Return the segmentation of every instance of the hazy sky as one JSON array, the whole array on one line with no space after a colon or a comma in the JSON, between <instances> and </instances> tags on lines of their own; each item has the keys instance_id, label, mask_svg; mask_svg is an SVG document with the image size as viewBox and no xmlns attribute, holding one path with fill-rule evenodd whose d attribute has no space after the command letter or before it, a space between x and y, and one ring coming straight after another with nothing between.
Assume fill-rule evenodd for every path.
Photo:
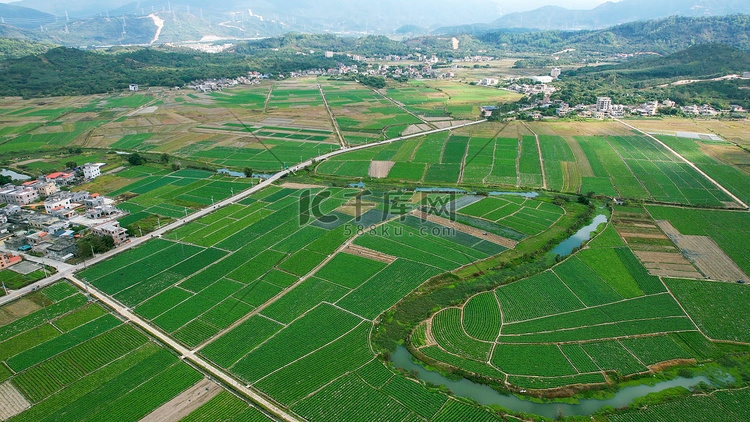
<instances>
[{"instance_id":1,"label":"hazy sky","mask_svg":"<svg viewBox=\"0 0 750 422\"><path fill-rule=\"evenodd\" d=\"M498 4L500 9L503 13L507 13L526 10L531 10L546 5L554 5L561 6L572 9L574 8L581 9L590 9L608 0L527 0L523 1L513 0L495 0ZM74 4L77 0L58 0L62 3ZM0 3L10 3L18 0L0 0ZM180 0L175 0L174 3L179 4Z\"/></svg>"}]
</instances>

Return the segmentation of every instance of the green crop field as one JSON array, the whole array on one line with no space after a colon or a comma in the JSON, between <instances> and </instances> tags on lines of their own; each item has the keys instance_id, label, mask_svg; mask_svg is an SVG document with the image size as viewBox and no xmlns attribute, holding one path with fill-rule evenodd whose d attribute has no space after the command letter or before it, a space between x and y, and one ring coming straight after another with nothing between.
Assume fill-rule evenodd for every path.
<instances>
[{"instance_id":1,"label":"green crop field","mask_svg":"<svg viewBox=\"0 0 750 422\"><path fill-rule=\"evenodd\" d=\"M89 420L110 420L114 414L120 420L139 420L195 384L205 376L179 360L177 356L155 343L146 335L132 325L125 323L96 303L87 303L85 295L63 280L36 293L34 298L46 302L45 309L34 310L26 305L26 312L19 314L15 303L3 306L0 310L15 309L13 319L4 319L0 327L0 365L3 381L7 381L4 391L13 391L18 397L11 408L2 410L14 421ZM19 400L26 400L27 406L15 407Z\"/></svg>"},{"instance_id":2,"label":"green crop field","mask_svg":"<svg viewBox=\"0 0 750 422\"><path fill-rule=\"evenodd\" d=\"M712 338L712 329L717 339L742 340L722 337L717 334L744 332L744 318L734 318L728 326L726 312L711 312L725 302L732 293L719 294L682 287L675 279L669 284L679 301L687 293L696 297L685 301L695 304L686 306L692 320L655 277L648 276L629 250L614 242L601 240L590 248L566 259L551 270L473 297L460 308L448 308L436 313L428 327L420 326L421 332L411 336L414 346L432 360L479 375L508 380L520 388L547 389L582 383L594 384L607 382L601 373L612 371L624 376L648 371L646 366L677 359L691 359L699 356L688 343L674 341L667 333L696 334L702 338L699 329ZM487 198L462 208L461 212L482 217L508 205L498 198ZM707 287L730 289L743 286L724 283L704 283ZM433 338L437 345L427 343L425 338ZM488 364L497 370L493 374Z\"/></svg>"},{"instance_id":3,"label":"green crop field","mask_svg":"<svg viewBox=\"0 0 750 422\"><path fill-rule=\"evenodd\" d=\"M205 93L153 88L146 92L28 100L0 98L0 153L9 168L35 176L88 162L107 162L109 174L76 188L116 197L118 207L130 213L118 220L134 234L168 224L249 188L262 177L340 148L416 133L413 138L337 155L237 201L78 272L77 276L189 351L183 359L66 282L59 282L0 307L0 388L27 402L8 417L10 421L140 420L206 378L189 364L194 354L301 420L433 422L531 419L517 410L483 406L424 380L437 375L411 369L414 362L450 375L452 381L463 375L517 395L570 402L606 395L628 385L653 384L680 376L706 375L712 385L667 390L624 409L607 409L594 417L605 420L744 420L750 339L745 284L655 276L653 259L678 259L677 250L655 222L667 220L683 235L712 239L743 272L750 273L748 214L703 175L651 139L618 123L544 119L540 122L487 122L424 136L422 132L477 119L480 106L517 100L518 96L507 91L441 79L399 82L388 79L385 89L374 90L355 81L305 75ZM745 153L734 144L659 135L661 139L743 200L750 198ZM189 399L176 419L256 421L276 420L237 390L222 390L212 398ZM549 251L587 222L591 213L615 216L596 238L563 258ZM711 131L740 133L732 142L743 142L744 121L711 122ZM38 272L22 277L5 269L0 276L10 290L42 276ZM677 118L649 121L648 125L708 125ZM126 153L139 152L148 162L138 166L128 165ZM215 173L219 169L254 172L253 179ZM617 196L628 202L627 212L609 206ZM481 74L490 70L459 66L457 73ZM700 251L683 250L685 259L696 260ZM650 242L633 234L655 235Z\"/></svg>"}]
</instances>

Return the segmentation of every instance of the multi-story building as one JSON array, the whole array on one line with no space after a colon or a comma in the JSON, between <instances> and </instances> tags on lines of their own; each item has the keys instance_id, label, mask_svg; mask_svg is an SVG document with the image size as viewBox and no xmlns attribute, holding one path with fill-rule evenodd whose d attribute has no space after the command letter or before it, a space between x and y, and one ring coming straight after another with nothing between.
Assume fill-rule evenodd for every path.
<instances>
[{"instance_id":1,"label":"multi-story building","mask_svg":"<svg viewBox=\"0 0 750 422\"><path fill-rule=\"evenodd\" d=\"M74 181L75 177L74 173L57 172L46 176L45 179L48 182L54 182L57 186L69 185Z\"/></svg>"},{"instance_id":2,"label":"multi-story building","mask_svg":"<svg viewBox=\"0 0 750 422\"><path fill-rule=\"evenodd\" d=\"M94 179L101 175L101 168L107 164L105 163L86 163L82 168L85 180L89 180Z\"/></svg>"},{"instance_id":3,"label":"multi-story building","mask_svg":"<svg viewBox=\"0 0 750 422\"><path fill-rule=\"evenodd\" d=\"M127 240L127 232L125 228L120 227L119 222L115 221L111 221L94 227L92 229L93 234L100 236L110 236L113 238L115 246L117 246L121 244Z\"/></svg>"},{"instance_id":4,"label":"multi-story building","mask_svg":"<svg viewBox=\"0 0 750 422\"><path fill-rule=\"evenodd\" d=\"M51 197L50 197L44 202L45 212L50 214L54 211L67 210L72 208L72 204L71 197L67 192L63 192L59 194Z\"/></svg>"},{"instance_id":5,"label":"multi-story building","mask_svg":"<svg viewBox=\"0 0 750 422\"><path fill-rule=\"evenodd\" d=\"M39 195L36 189L26 186L14 186L9 184L0 188L0 201L1 201L7 204L24 205L30 204L36 200L39 196Z\"/></svg>"},{"instance_id":6,"label":"multi-story building","mask_svg":"<svg viewBox=\"0 0 750 422\"><path fill-rule=\"evenodd\" d=\"M609 112L612 106L612 101L610 97L599 97L598 96L597 101L596 111L603 112Z\"/></svg>"}]
</instances>

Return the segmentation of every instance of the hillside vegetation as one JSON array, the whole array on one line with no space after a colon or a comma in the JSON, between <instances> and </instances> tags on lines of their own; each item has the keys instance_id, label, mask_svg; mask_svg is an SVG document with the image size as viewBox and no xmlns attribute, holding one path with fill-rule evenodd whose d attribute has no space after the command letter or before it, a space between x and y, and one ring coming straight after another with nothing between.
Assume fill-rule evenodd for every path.
<instances>
[{"instance_id":1,"label":"hillside vegetation","mask_svg":"<svg viewBox=\"0 0 750 422\"><path fill-rule=\"evenodd\" d=\"M612 96L617 102L634 103L648 99L662 99L670 97L679 103L692 104L697 102L714 103L723 107L731 103L744 105L750 103L746 91L737 89L741 86L747 86L747 81L726 81L704 82L686 85L661 87L658 86L685 79L710 79L733 74L741 74L750 68L750 53L723 44L706 44L692 47L665 57L646 57L614 65L584 67L564 73L561 84L563 88L557 97L569 103L592 102L598 94Z\"/></svg>"},{"instance_id":2,"label":"hillside vegetation","mask_svg":"<svg viewBox=\"0 0 750 422\"><path fill-rule=\"evenodd\" d=\"M249 71L271 72L275 74L305 69L335 66L337 61L320 56L301 56L280 53L273 56L248 58L235 54L213 54L144 48L106 53L86 51L59 46L42 54L6 60L0 70L0 79L6 82L0 87L0 96L12 96L35 97L61 95L82 95L108 92L127 88L128 84L137 83L146 86L180 86L198 79L244 76Z\"/></svg>"}]
</instances>

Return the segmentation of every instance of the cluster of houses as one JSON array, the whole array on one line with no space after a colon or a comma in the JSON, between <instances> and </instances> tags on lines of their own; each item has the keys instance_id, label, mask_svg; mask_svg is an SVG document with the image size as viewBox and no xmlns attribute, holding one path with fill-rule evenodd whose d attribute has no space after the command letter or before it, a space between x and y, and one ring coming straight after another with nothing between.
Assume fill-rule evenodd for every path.
<instances>
[{"instance_id":1,"label":"cluster of houses","mask_svg":"<svg viewBox=\"0 0 750 422\"><path fill-rule=\"evenodd\" d=\"M69 228L75 226L88 226L94 234L102 236L112 236L117 245L127 240L127 230L120 227L116 220L103 222L101 220L115 217L123 214L110 200L96 193L70 191L67 187L83 181L91 180L101 175L101 169L106 163L89 163L76 169L84 176L69 172L57 172L41 177L37 180L28 181L19 186L8 184L0 188L0 201L7 205L0 209L0 240L5 240L5 247L12 250L31 251L50 258L63 261L71 258L77 252L76 239L76 232ZM44 208L44 213L23 206L35 205L36 209ZM80 214L76 209L86 210Z\"/></svg>"},{"instance_id":2,"label":"cluster of houses","mask_svg":"<svg viewBox=\"0 0 750 422\"><path fill-rule=\"evenodd\" d=\"M725 110L717 110L708 104L700 105L696 105L682 106L681 108L682 112L688 115L701 116L708 117L712 117L724 114L737 113L746 113L747 111L743 106L737 105L730 105L730 108Z\"/></svg>"},{"instance_id":3,"label":"cluster of houses","mask_svg":"<svg viewBox=\"0 0 750 422\"><path fill-rule=\"evenodd\" d=\"M258 72L248 72L247 76L242 76L235 78L225 78L200 80L194 81L187 85L187 88L200 92L205 93L216 91L220 91L226 88L230 88L240 85L255 85L260 84L263 79L268 79L272 76L269 74L262 74Z\"/></svg>"},{"instance_id":4,"label":"cluster of houses","mask_svg":"<svg viewBox=\"0 0 750 422\"><path fill-rule=\"evenodd\" d=\"M61 217L61 213L45 214L23 209L17 205L8 205L0 209L0 240L4 241L5 249L32 252L51 259L65 261L73 257L77 252L77 239L80 235L70 228L77 226L71 220ZM92 234L100 236L112 236L116 246L128 240L126 228L121 228L116 220L113 220L94 225L90 227Z\"/></svg>"},{"instance_id":5,"label":"cluster of houses","mask_svg":"<svg viewBox=\"0 0 750 422\"><path fill-rule=\"evenodd\" d=\"M661 108L674 108L677 106L675 102L668 99L661 102L657 100L651 101L638 105L633 105L629 106L613 103L611 97L598 97L596 104L588 105L580 104L572 107L565 103L559 102L556 110L556 114L561 117L576 113L579 117L601 119L608 118L621 118L627 115L648 116L654 116L658 115ZM686 114L690 115L710 117L728 113L741 113L746 111L742 106L734 105L728 110L717 110L709 105L698 106L698 105L680 107L681 111Z\"/></svg>"},{"instance_id":6,"label":"cluster of houses","mask_svg":"<svg viewBox=\"0 0 750 422\"><path fill-rule=\"evenodd\" d=\"M514 83L506 87L507 90L529 96L534 96L540 94L548 97L559 90L556 87L545 83L533 84L529 84L521 83L523 84Z\"/></svg>"},{"instance_id":7,"label":"cluster of houses","mask_svg":"<svg viewBox=\"0 0 750 422\"><path fill-rule=\"evenodd\" d=\"M41 197L49 197L57 193L61 187L70 186L81 180L75 173L65 172L56 172L35 180L26 182L19 186L7 184L0 188L0 202L7 204L23 206L36 202ZM101 168L106 163L88 163L79 168L83 174L83 180L91 180L101 175Z\"/></svg>"}]
</instances>

